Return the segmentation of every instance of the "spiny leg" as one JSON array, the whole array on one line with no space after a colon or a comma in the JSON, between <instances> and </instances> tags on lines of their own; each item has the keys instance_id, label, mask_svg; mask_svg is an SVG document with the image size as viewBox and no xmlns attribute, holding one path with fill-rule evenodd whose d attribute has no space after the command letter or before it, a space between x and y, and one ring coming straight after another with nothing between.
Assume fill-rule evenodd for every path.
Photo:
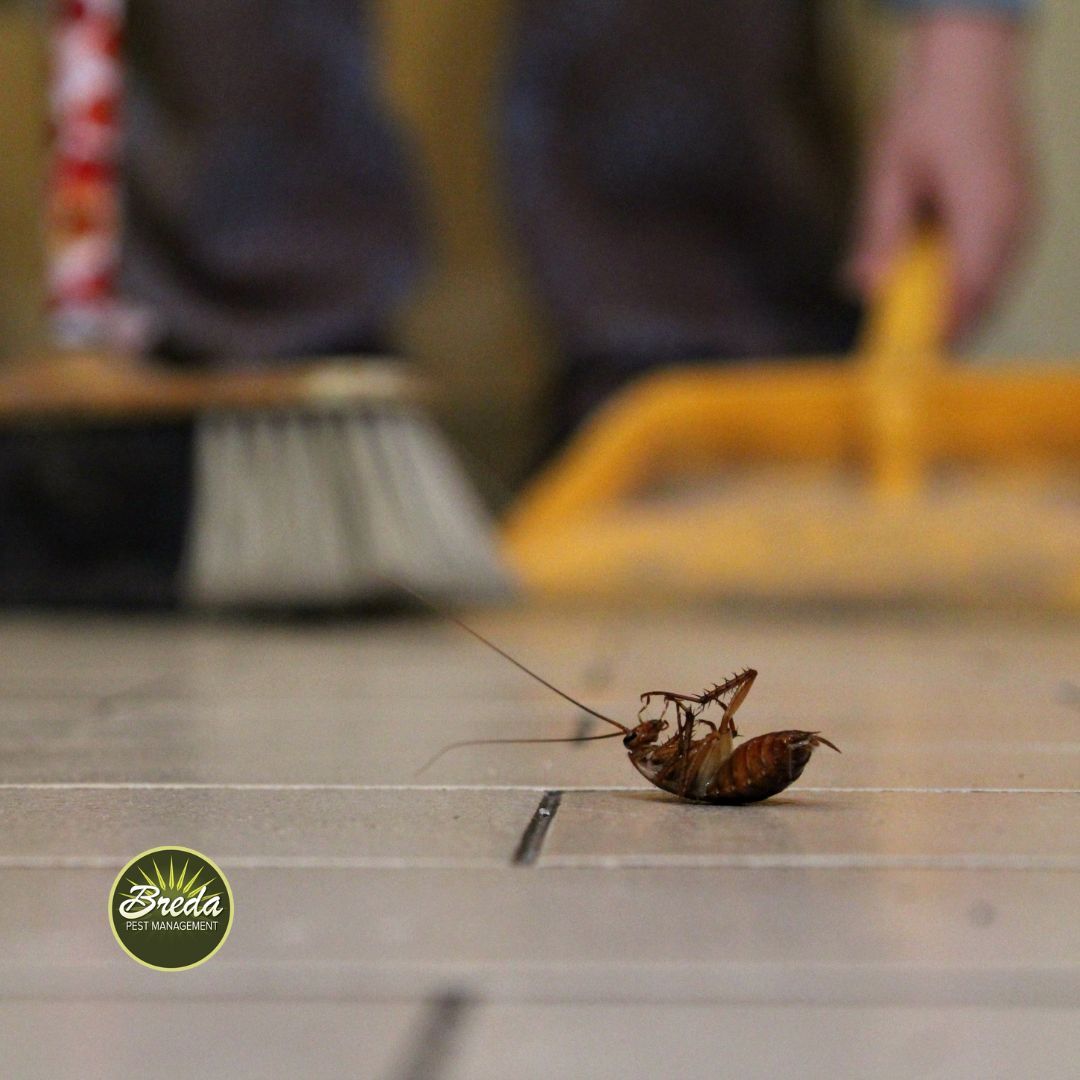
<instances>
[{"instance_id":1,"label":"spiny leg","mask_svg":"<svg viewBox=\"0 0 1080 1080\"><path fill-rule=\"evenodd\" d=\"M733 720L733 716L747 696L757 675L756 669L747 669L737 676L735 676L724 685L728 689L735 690L732 698L725 706L720 725L720 731L726 731L733 737L738 736Z\"/></svg>"},{"instance_id":2,"label":"spiny leg","mask_svg":"<svg viewBox=\"0 0 1080 1080\"><path fill-rule=\"evenodd\" d=\"M660 690L641 693L640 698L643 703L642 710L648 707L653 697L659 697L663 699L665 703L665 708L672 703L689 702L697 704L701 703L701 696L669 691L661 691Z\"/></svg>"},{"instance_id":3,"label":"spiny leg","mask_svg":"<svg viewBox=\"0 0 1080 1080\"><path fill-rule=\"evenodd\" d=\"M757 675L757 670L749 668L698 694L659 690L646 692L641 695L641 700L646 703L653 697L661 697L667 702L677 702L698 704L703 706L714 703L722 703L723 695L735 690L734 696L727 707L729 712L734 713L746 696Z\"/></svg>"},{"instance_id":4,"label":"spiny leg","mask_svg":"<svg viewBox=\"0 0 1080 1080\"><path fill-rule=\"evenodd\" d=\"M723 696L734 691L734 695L729 705L733 712L745 697L757 676L756 669L747 668L741 672L732 676L723 682L715 685L711 690L704 691L700 697L702 704L716 702L723 704Z\"/></svg>"}]
</instances>

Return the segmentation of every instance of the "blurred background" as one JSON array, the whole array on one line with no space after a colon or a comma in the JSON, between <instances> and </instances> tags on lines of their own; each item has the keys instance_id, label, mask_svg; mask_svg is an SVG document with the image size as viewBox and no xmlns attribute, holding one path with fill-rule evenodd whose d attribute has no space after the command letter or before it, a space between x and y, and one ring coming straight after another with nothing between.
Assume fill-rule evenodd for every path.
<instances>
[{"instance_id":1,"label":"blurred background","mask_svg":"<svg viewBox=\"0 0 1080 1080\"><path fill-rule=\"evenodd\" d=\"M426 262L393 319L391 348L421 361L439 387L437 414L489 505L504 508L546 440L544 409L560 356L546 305L539 295L506 203L508 177L501 153L497 104L506 92L512 23L519 13L511 0L432 5L416 0L381 0L366 6L372 35L365 41L388 113L396 122L415 171L420 222L425 234ZM1028 75L1040 190L1039 224L999 304L962 344L962 352L987 365L1000 359L1066 363L1080 351L1080 313L1075 302L1080 272L1073 239L1080 233L1078 81L1075 57L1080 47L1080 11L1067 0L1046 0L1033 24ZM43 194L47 172L47 26L42 5L0 0L0 146L0 357L21 358L39 352L48 341L44 310ZM871 4L838 0L822 6L821 49L816 58L834 113L858 141L886 94L897 53L897 23Z\"/></svg>"},{"instance_id":2,"label":"blurred background","mask_svg":"<svg viewBox=\"0 0 1080 1080\"><path fill-rule=\"evenodd\" d=\"M374 0L381 72L391 107L405 125L421 162L435 238L433 269L403 315L402 340L406 349L434 367L448 397L445 419L492 476L480 481L498 486L515 477L530 454L536 402L552 353L540 306L535 303L499 199L491 107L504 71L510 0L431 5L420 0ZM1002 303L965 351L982 356L1065 357L1080 349L1080 310L1075 302L1080 279L1074 239L1080 234L1080 116L1076 108L1080 84L1075 58L1080 49L1080 10L1068 0L1044 0L1032 41L1030 100L1037 142L1043 212L1034 241ZM5 148L0 173L0 355L17 355L39 344L42 338L42 191L46 158L46 51L41 4L1 0L0 11L0 144ZM840 96L849 95L862 124L886 85L895 48L896 24L862 0L836 0L823 6L829 22L829 77Z\"/></svg>"}]
</instances>

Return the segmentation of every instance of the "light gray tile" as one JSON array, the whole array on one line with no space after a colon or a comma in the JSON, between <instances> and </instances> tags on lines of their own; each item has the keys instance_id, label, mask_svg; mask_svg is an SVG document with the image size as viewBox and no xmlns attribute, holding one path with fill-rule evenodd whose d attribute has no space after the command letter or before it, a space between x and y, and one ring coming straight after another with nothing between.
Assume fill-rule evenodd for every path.
<instances>
[{"instance_id":1,"label":"light gray tile","mask_svg":"<svg viewBox=\"0 0 1080 1080\"><path fill-rule=\"evenodd\" d=\"M848 722L834 723L818 728L842 749L842 757L823 750L815 755L799 782L799 786L854 788L987 788L1039 790L1077 788L1080 771L1080 742L1007 739L990 741L927 740L917 745L893 740L891 733ZM488 783L543 785L552 788L649 787L629 762L618 738L607 742L547 746L541 745L481 746L448 754L427 772L410 775L401 782ZM512 725L514 736L537 735L565 736L575 732L573 725L546 723L541 718ZM500 738L511 734L510 725L492 720L468 723L466 738ZM388 762L381 775L398 775L397 765ZM597 734L604 730L597 724L577 729ZM746 725L746 735L761 733Z\"/></svg>"},{"instance_id":2,"label":"light gray tile","mask_svg":"<svg viewBox=\"0 0 1080 1080\"><path fill-rule=\"evenodd\" d=\"M224 863L260 864L383 863L507 864L537 806L540 794L530 791L446 790L400 790L141 788L0 789L0 866L72 863L93 866L115 862L118 868L141 851L171 843L197 849Z\"/></svg>"},{"instance_id":3,"label":"light gray tile","mask_svg":"<svg viewBox=\"0 0 1080 1080\"><path fill-rule=\"evenodd\" d=\"M306 626L172 620L7 618L0 619L6 670L0 676L0 781L156 781L408 783L433 752L458 739L571 735L580 729L578 712L449 625L433 620L371 620ZM824 786L973 786L1049 788L1075 786L1080 770L1077 700L1067 689L1080 679L1080 639L1073 624L937 619L905 624L887 619L783 617L767 619L724 612L569 613L526 611L470 614L470 620L568 691L624 722L633 722L639 693L656 685L694 690L740 663L755 663L762 673L739 718L747 735L788 725L821 730L845 749L844 758L816 758L803 782ZM424 777L425 782L631 787L639 782L615 741L599 745L476 747L449 753Z\"/></svg>"},{"instance_id":4,"label":"light gray tile","mask_svg":"<svg viewBox=\"0 0 1080 1080\"><path fill-rule=\"evenodd\" d=\"M533 708L478 705L467 710L423 706L410 715L390 703L367 702L342 704L242 703L225 706L155 704L108 719L79 714L67 707L40 707L17 718L0 718L0 783L83 782L186 782L530 785L549 787L648 787L629 763L618 739L600 743L471 747L449 752L424 773L417 772L442 748L463 739L568 737L580 731L601 732L599 726L580 727L576 717ZM974 742L930 740L918 745L893 742L889 734L837 722L820 729L844 751L843 756L817 754L799 783L815 786L864 787L970 787L1052 789L1075 787L1080 773L1080 742L1008 739Z\"/></svg>"},{"instance_id":5,"label":"light gray tile","mask_svg":"<svg viewBox=\"0 0 1080 1080\"><path fill-rule=\"evenodd\" d=\"M234 896L235 919L230 939L210 962L171 978L146 970L121 953L106 923L106 905L115 870L9 870L0 872L0 996L307 997L344 994L371 997L415 997L455 987L482 997L607 1001L721 1000L735 1002L838 1004L1080 1005L1080 925L1072 916L1080 907L1080 873L1036 871L839 870L695 868L638 869L360 870L233 869L224 862Z\"/></svg>"},{"instance_id":6,"label":"light gray tile","mask_svg":"<svg viewBox=\"0 0 1080 1080\"><path fill-rule=\"evenodd\" d=\"M637 694L656 685L693 690L740 666L756 666L762 674L750 700L762 721L868 713L924 736L926 726L940 727L940 735L980 736L997 720L1050 735L1077 711L1062 689L1080 679L1080 640L1075 623L989 619L776 614L772 617L700 610L579 613L527 609L466 616L500 645L573 694L632 707ZM55 619L5 616L0 622L0 639L7 663L0 681L0 697L28 693L101 696L158 692L214 699L345 698L383 696L434 701L450 699L548 701L547 692L451 625L434 620L366 620L308 625L132 619Z\"/></svg>"},{"instance_id":7,"label":"light gray tile","mask_svg":"<svg viewBox=\"0 0 1080 1080\"><path fill-rule=\"evenodd\" d=\"M324 1078L389 1076L396 1063L405 1058L424 1011L416 1004L355 1001L288 1002L252 1001L109 1001L57 1002L0 1000L0 1055L6 1075L24 1080L53 1080L158 1073L236 1080L243 1077Z\"/></svg>"},{"instance_id":8,"label":"light gray tile","mask_svg":"<svg viewBox=\"0 0 1080 1080\"><path fill-rule=\"evenodd\" d=\"M801 788L798 783L768 801L746 806L714 806L686 803L655 789L650 793L566 792L549 830L541 857L543 865L670 865L675 863L759 866L895 865L1040 867L1080 869L1080 793L1032 793L851 792Z\"/></svg>"},{"instance_id":9,"label":"light gray tile","mask_svg":"<svg viewBox=\"0 0 1080 1080\"><path fill-rule=\"evenodd\" d=\"M148 702L107 713L71 703L37 703L14 715L0 716L0 782L152 782L343 783L396 784L417 782L417 771L442 748L459 739L573 734L573 721L502 703L450 706L382 699L319 700L177 701ZM421 778L426 782L504 783L501 764L469 749L448 756ZM533 783L554 770L555 758L537 759L519 753L518 762L532 779L518 782ZM446 776L462 772L467 780L448 781Z\"/></svg>"},{"instance_id":10,"label":"light gray tile","mask_svg":"<svg viewBox=\"0 0 1080 1080\"><path fill-rule=\"evenodd\" d=\"M566 1004L494 1005L478 1009L463 1033L461 1053L454 1059L449 1077L473 1080L587 1075L590 1080L669 1077L863 1077L892 1078L928 1077L1014 1080L1018 1076L1070 1079L1080 1058L1080 1030L1073 1010L1046 1008L903 1008L724 1006L684 1002L673 1004L570 1005Z\"/></svg>"},{"instance_id":11,"label":"light gray tile","mask_svg":"<svg viewBox=\"0 0 1080 1080\"><path fill-rule=\"evenodd\" d=\"M237 1076L253 1061L258 1074L355 1075L354 1062L393 1068L418 1019L409 1002L458 990L498 1003L465 1011L461 1075L525 1075L539 1061L572 1076L618 1065L622 1075L670 1075L678 1059L705 1070L765 1061L772 1073L888 1075L894 1059L954 1077L970 1064L1047 1075L1077 1054L1060 1008L1080 1006L1080 874L1046 866L1074 865L1077 839L1067 796L847 792L844 787L1075 788L1080 770L1080 640L1075 622L977 617L697 610L601 613L531 610L469 613L467 621L570 693L623 721L633 721L639 692L658 686L694 690L747 663L762 673L739 718L746 735L791 726L823 730L845 753L817 756L784 804L721 811L667 802L632 771L618 740L595 745L474 747L448 754L420 779L430 790L355 790L355 784L407 785L431 754L454 739L569 735L580 731L578 712L445 622L419 619L280 624L172 619L0 617L0 782L95 781L349 786L343 790L0 788L0 1037L35 1034L0 1060L24 1063L27 1044L47 1050L43 1075L66 1075L73 1045L94 1045L103 1064L134 1071L174 1035L169 1023L200 1032ZM121 953L105 922L107 892L122 862L139 851L169 841L199 847L224 866L237 900L234 931L222 951L201 968L169 976L145 970ZM510 868L503 864L538 802L539 791L440 792L451 784L633 788L566 795L544 848L551 861L583 859L606 866ZM905 860L938 861L939 869L890 867ZM745 867L756 859L825 865ZM694 1057L672 1058L671 1045L691 1047Z\"/></svg>"},{"instance_id":12,"label":"light gray tile","mask_svg":"<svg viewBox=\"0 0 1080 1080\"><path fill-rule=\"evenodd\" d=\"M448 752L422 774L417 773L440 749L462 739L557 737L602 733L604 726L559 703L453 699L433 703L383 697L355 697L186 699L179 696L99 702L57 698L0 698L0 782L158 782L520 784L560 787L646 786L629 764L618 738L609 742L466 747ZM816 723L845 753L815 755L801 783L818 786L985 787L1055 788L1076 786L1080 771L1080 742L1075 721L1069 737L1025 739L999 722L997 731L977 740L928 736L918 741L901 725L835 716ZM613 709L610 714L634 722L634 711ZM747 715L745 734L758 733Z\"/></svg>"}]
</instances>

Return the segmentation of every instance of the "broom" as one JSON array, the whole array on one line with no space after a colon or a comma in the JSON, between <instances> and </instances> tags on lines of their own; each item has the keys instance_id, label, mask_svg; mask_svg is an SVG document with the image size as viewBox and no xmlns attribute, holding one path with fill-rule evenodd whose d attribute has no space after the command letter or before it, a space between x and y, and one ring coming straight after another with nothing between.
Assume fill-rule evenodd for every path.
<instances>
[{"instance_id":1,"label":"broom","mask_svg":"<svg viewBox=\"0 0 1080 1080\"><path fill-rule=\"evenodd\" d=\"M78 580L74 593L90 599L172 601L214 606L332 606L367 602L389 592L388 578L450 600L481 600L503 595L510 585L492 543L492 523L444 441L420 408L417 381L399 364L362 359L313 362L261 371L186 372L130 362L121 354L137 350L146 328L116 293L119 252L118 170L123 88L120 56L124 7L116 0L96 0L52 10L50 101L53 141L49 174L47 294L51 337L69 353L0 371L0 424L13 429L0 495L4 516L0 547L2 595L67 598L62 579L70 571ZM107 529L128 469L135 464L148 476L159 518L149 561L139 537L109 537L104 582L81 547ZM162 569L162 532L186 530L175 581L161 587ZM191 464L191 505L177 510L187 486L176 479ZM38 580L26 582L21 564L31 565ZM193 462L184 462L191 424Z\"/></svg>"},{"instance_id":2,"label":"broom","mask_svg":"<svg viewBox=\"0 0 1080 1080\"><path fill-rule=\"evenodd\" d=\"M180 601L199 606L288 607L350 606L394 595L394 581L451 601L485 601L508 595L511 583L494 546L492 521L451 451L421 405L421 384L400 362L343 358L306 362L274 370L185 372L88 353L22 363L0 372L0 425L12 430L64 430L194 424L192 499L176 588Z\"/></svg>"}]
</instances>

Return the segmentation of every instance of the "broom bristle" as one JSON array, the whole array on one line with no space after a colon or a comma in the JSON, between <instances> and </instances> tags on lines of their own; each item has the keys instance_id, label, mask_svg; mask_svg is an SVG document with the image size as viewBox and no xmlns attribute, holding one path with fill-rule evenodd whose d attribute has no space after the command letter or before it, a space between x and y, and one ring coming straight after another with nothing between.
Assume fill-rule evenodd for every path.
<instances>
[{"instance_id":1,"label":"broom bristle","mask_svg":"<svg viewBox=\"0 0 1080 1080\"><path fill-rule=\"evenodd\" d=\"M501 562L493 540L493 522L439 432L419 409L402 404L363 408L261 413L242 412L211 414L198 418L196 430L195 490L185 572L185 594L192 603L208 606L347 606L387 596L389 578L450 601L484 601L506 597L512 590L511 577Z\"/></svg>"}]
</instances>

